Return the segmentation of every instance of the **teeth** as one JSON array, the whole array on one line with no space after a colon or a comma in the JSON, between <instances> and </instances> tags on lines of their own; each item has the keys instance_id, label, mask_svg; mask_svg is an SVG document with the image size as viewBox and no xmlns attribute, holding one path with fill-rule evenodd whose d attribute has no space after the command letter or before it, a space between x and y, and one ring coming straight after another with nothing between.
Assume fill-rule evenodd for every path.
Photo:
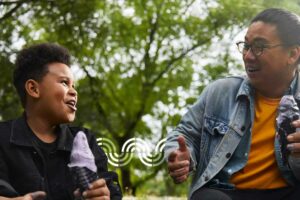
<instances>
[{"instance_id":1,"label":"teeth","mask_svg":"<svg viewBox=\"0 0 300 200\"><path fill-rule=\"evenodd\" d=\"M73 106L75 106L75 101L68 101L67 104L69 104Z\"/></svg>"},{"instance_id":2,"label":"teeth","mask_svg":"<svg viewBox=\"0 0 300 200\"><path fill-rule=\"evenodd\" d=\"M252 72L258 71L260 69L252 68L248 68L247 71Z\"/></svg>"}]
</instances>

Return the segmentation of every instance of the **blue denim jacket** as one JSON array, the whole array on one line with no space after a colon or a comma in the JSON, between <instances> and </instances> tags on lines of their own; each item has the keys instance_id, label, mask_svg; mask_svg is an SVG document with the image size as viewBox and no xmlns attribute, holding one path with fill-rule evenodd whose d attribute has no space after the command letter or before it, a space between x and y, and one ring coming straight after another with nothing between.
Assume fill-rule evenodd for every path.
<instances>
[{"instance_id":1,"label":"blue denim jacket","mask_svg":"<svg viewBox=\"0 0 300 200\"><path fill-rule=\"evenodd\" d=\"M206 87L195 104L189 108L187 113L183 116L178 126L168 134L165 146L165 157L167 158L172 150L178 148L177 137L180 135L184 135L186 142L191 154L191 165L194 175L189 194L189 198L198 189L204 186L233 189L234 185L229 182L231 175L244 167L248 159L248 154L250 149L252 124L254 117L254 90L251 86L247 77L228 77L213 82ZM282 175L289 185L299 184L300 176L300 159L294 158L289 159L289 166L283 164L280 154L280 148L277 138L275 138L274 145L277 163ZM293 94L297 102L300 102L300 86L297 74L285 94Z\"/></svg>"}]
</instances>

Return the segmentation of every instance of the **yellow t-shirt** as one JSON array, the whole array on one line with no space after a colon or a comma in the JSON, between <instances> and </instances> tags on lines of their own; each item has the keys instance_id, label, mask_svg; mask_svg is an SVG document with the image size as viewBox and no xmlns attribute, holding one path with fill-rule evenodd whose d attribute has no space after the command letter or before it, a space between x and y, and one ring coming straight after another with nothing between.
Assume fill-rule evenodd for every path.
<instances>
[{"instance_id":1,"label":"yellow t-shirt","mask_svg":"<svg viewBox=\"0 0 300 200\"><path fill-rule=\"evenodd\" d=\"M272 99L264 97L258 93L255 98L255 117L252 132L252 138L249 156L246 166L231 177L231 183L235 184L237 189L270 189L279 188L287 186L287 184L281 175L278 168L276 163L274 151L275 127L275 119L277 115L277 108L281 99Z\"/></svg>"}]
</instances>

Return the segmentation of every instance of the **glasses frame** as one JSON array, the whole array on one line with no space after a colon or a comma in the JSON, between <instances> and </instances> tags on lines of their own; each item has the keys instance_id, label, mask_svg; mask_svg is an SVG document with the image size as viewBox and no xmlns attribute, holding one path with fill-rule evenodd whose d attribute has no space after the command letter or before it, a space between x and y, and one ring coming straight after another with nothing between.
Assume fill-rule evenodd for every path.
<instances>
[{"instance_id":1,"label":"glasses frame","mask_svg":"<svg viewBox=\"0 0 300 200\"><path fill-rule=\"evenodd\" d=\"M263 45L259 46L254 44L247 44L249 43L242 41L240 41L236 43L238 50L238 51L244 55L250 50L251 50L252 54L256 56L258 56L262 55L265 49L269 49L281 46L286 46L286 44L282 44L268 45Z\"/></svg>"}]
</instances>

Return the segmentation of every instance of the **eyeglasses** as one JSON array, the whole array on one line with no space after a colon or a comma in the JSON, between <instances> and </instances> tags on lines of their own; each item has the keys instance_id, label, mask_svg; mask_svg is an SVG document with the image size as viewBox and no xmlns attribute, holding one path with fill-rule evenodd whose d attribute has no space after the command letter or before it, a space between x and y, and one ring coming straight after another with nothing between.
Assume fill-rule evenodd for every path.
<instances>
[{"instance_id":1,"label":"eyeglasses","mask_svg":"<svg viewBox=\"0 0 300 200\"><path fill-rule=\"evenodd\" d=\"M280 46L285 46L285 44L268 45L258 44L253 44L251 45L245 42L239 41L241 42L237 42L236 44L240 53L244 54L243 55L247 53L249 50L250 49L252 53L256 56L259 56L263 54L264 49L268 49L273 48Z\"/></svg>"}]
</instances>

